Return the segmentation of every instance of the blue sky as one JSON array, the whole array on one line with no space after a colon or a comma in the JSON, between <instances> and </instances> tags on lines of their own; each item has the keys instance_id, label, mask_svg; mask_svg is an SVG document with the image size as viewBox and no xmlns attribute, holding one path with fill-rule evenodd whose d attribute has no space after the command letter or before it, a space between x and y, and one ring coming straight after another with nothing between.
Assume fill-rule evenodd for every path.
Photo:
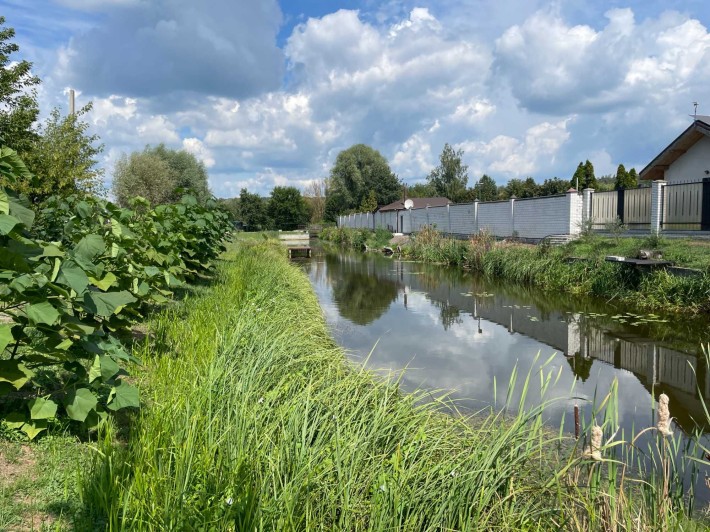
<instances>
[{"instance_id":1,"label":"blue sky","mask_svg":"<svg viewBox=\"0 0 710 532\"><path fill-rule=\"evenodd\" d=\"M103 164L109 184L114 163L120 155L159 142L193 152L208 168L213 191L220 197L233 197L243 188L266 195L277 184L303 187L326 176L338 152L358 142L378 148L401 178L410 184L423 181L447 142L463 150L471 186L485 171L501 184L513 177L570 177L580 160L591 159L599 175L613 172L619 163L640 169L688 125L693 101L699 101L699 112L710 114L710 8L701 0L630 1L456 0L420 1L254 1L213 0L197 3L186 0L32 0L0 0L0 11L16 31L21 57L30 60L43 82L39 95L44 115L56 105L66 109L66 91L71 87L78 91L78 106L93 100L95 108L86 118L105 144Z\"/></svg>"}]
</instances>

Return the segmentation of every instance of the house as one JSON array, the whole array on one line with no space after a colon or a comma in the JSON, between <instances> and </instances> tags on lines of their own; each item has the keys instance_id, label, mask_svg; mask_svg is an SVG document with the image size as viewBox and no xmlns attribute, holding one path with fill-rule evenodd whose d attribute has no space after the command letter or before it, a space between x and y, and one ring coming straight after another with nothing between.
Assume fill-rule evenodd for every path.
<instances>
[{"instance_id":1,"label":"house","mask_svg":"<svg viewBox=\"0 0 710 532\"><path fill-rule=\"evenodd\" d=\"M405 199L399 199L387 205L381 206L375 211L381 213L382 225L391 231L399 233L404 231L404 211L406 211L405 203ZM417 209L429 207L440 207L448 205L453 203L448 198L442 197L427 197L425 198L409 198L412 202L412 208Z\"/></svg>"},{"instance_id":2,"label":"house","mask_svg":"<svg viewBox=\"0 0 710 532\"><path fill-rule=\"evenodd\" d=\"M643 169L639 175L642 180L664 180L670 184L688 183L701 181L705 178L710 177L710 116L696 115L693 123L672 142Z\"/></svg>"}]
</instances>

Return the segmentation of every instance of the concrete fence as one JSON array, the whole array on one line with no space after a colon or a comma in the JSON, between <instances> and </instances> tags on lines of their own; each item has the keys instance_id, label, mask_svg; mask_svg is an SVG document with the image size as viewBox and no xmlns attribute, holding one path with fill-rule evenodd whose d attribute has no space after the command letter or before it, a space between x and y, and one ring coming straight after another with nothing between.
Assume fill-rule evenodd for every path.
<instances>
[{"instance_id":1,"label":"concrete fence","mask_svg":"<svg viewBox=\"0 0 710 532\"><path fill-rule=\"evenodd\" d=\"M710 177L700 182L672 184L654 180L651 187L595 193L593 189L585 189L582 194L573 190L563 195L485 202L478 202L404 210L344 215L338 217L338 227L375 229L381 227L394 232L407 234L431 227L448 234L466 236L486 231L500 238L514 236L535 241L551 235L575 235L581 233L583 222L590 221L594 229L605 230L607 224L620 220L632 229L647 230L655 234L664 230L710 230Z\"/></svg>"}]
</instances>

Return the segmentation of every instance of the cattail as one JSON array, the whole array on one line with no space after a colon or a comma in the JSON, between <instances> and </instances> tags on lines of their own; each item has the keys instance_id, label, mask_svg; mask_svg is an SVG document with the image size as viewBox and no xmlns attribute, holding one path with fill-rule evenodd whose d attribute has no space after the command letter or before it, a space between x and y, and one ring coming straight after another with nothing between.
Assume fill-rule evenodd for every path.
<instances>
[{"instance_id":1,"label":"cattail","mask_svg":"<svg viewBox=\"0 0 710 532\"><path fill-rule=\"evenodd\" d=\"M669 399L666 394L662 393L659 397L658 401L657 416L658 419L657 426L658 431L664 436L668 436L672 434L670 427L671 419L669 409Z\"/></svg>"},{"instance_id":2,"label":"cattail","mask_svg":"<svg viewBox=\"0 0 710 532\"><path fill-rule=\"evenodd\" d=\"M584 451L584 458L592 458L593 460L600 461L602 460L601 450L603 433L602 428L596 425L594 425L591 430L591 445L586 447Z\"/></svg>"}]
</instances>

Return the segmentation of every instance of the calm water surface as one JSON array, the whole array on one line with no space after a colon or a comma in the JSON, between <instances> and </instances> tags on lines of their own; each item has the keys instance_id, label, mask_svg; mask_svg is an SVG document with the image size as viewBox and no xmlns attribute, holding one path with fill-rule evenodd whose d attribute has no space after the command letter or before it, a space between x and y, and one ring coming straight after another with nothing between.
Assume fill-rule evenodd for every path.
<instances>
[{"instance_id":1,"label":"calm water surface","mask_svg":"<svg viewBox=\"0 0 710 532\"><path fill-rule=\"evenodd\" d=\"M700 394L710 398L710 380L700 344L710 341L707 323L675 319L664 322L643 323L643 319L627 315L625 324L617 316L622 313L644 313L602 301L547 294L533 289L490 281L457 269L398 260L377 254L320 251L304 264L336 340L349 352L350 356L381 372L403 372L403 388L450 392L463 407L476 410L494 404L496 390L499 404L504 400L511 372L516 364L523 374L542 365L553 353L557 353L545 368L561 375L546 397L560 398L546 410L549 423L558 426L564 414L566 430L573 431L572 404L578 403L586 419L590 419L594 396L605 396L615 378L618 383L619 424L626 430L635 432L653 424L651 395L668 394L672 414L676 419L676 429L691 433L696 421L704 419ZM539 394L531 393L527 404L539 401ZM513 390L514 404L518 403L520 389Z\"/></svg>"}]
</instances>

